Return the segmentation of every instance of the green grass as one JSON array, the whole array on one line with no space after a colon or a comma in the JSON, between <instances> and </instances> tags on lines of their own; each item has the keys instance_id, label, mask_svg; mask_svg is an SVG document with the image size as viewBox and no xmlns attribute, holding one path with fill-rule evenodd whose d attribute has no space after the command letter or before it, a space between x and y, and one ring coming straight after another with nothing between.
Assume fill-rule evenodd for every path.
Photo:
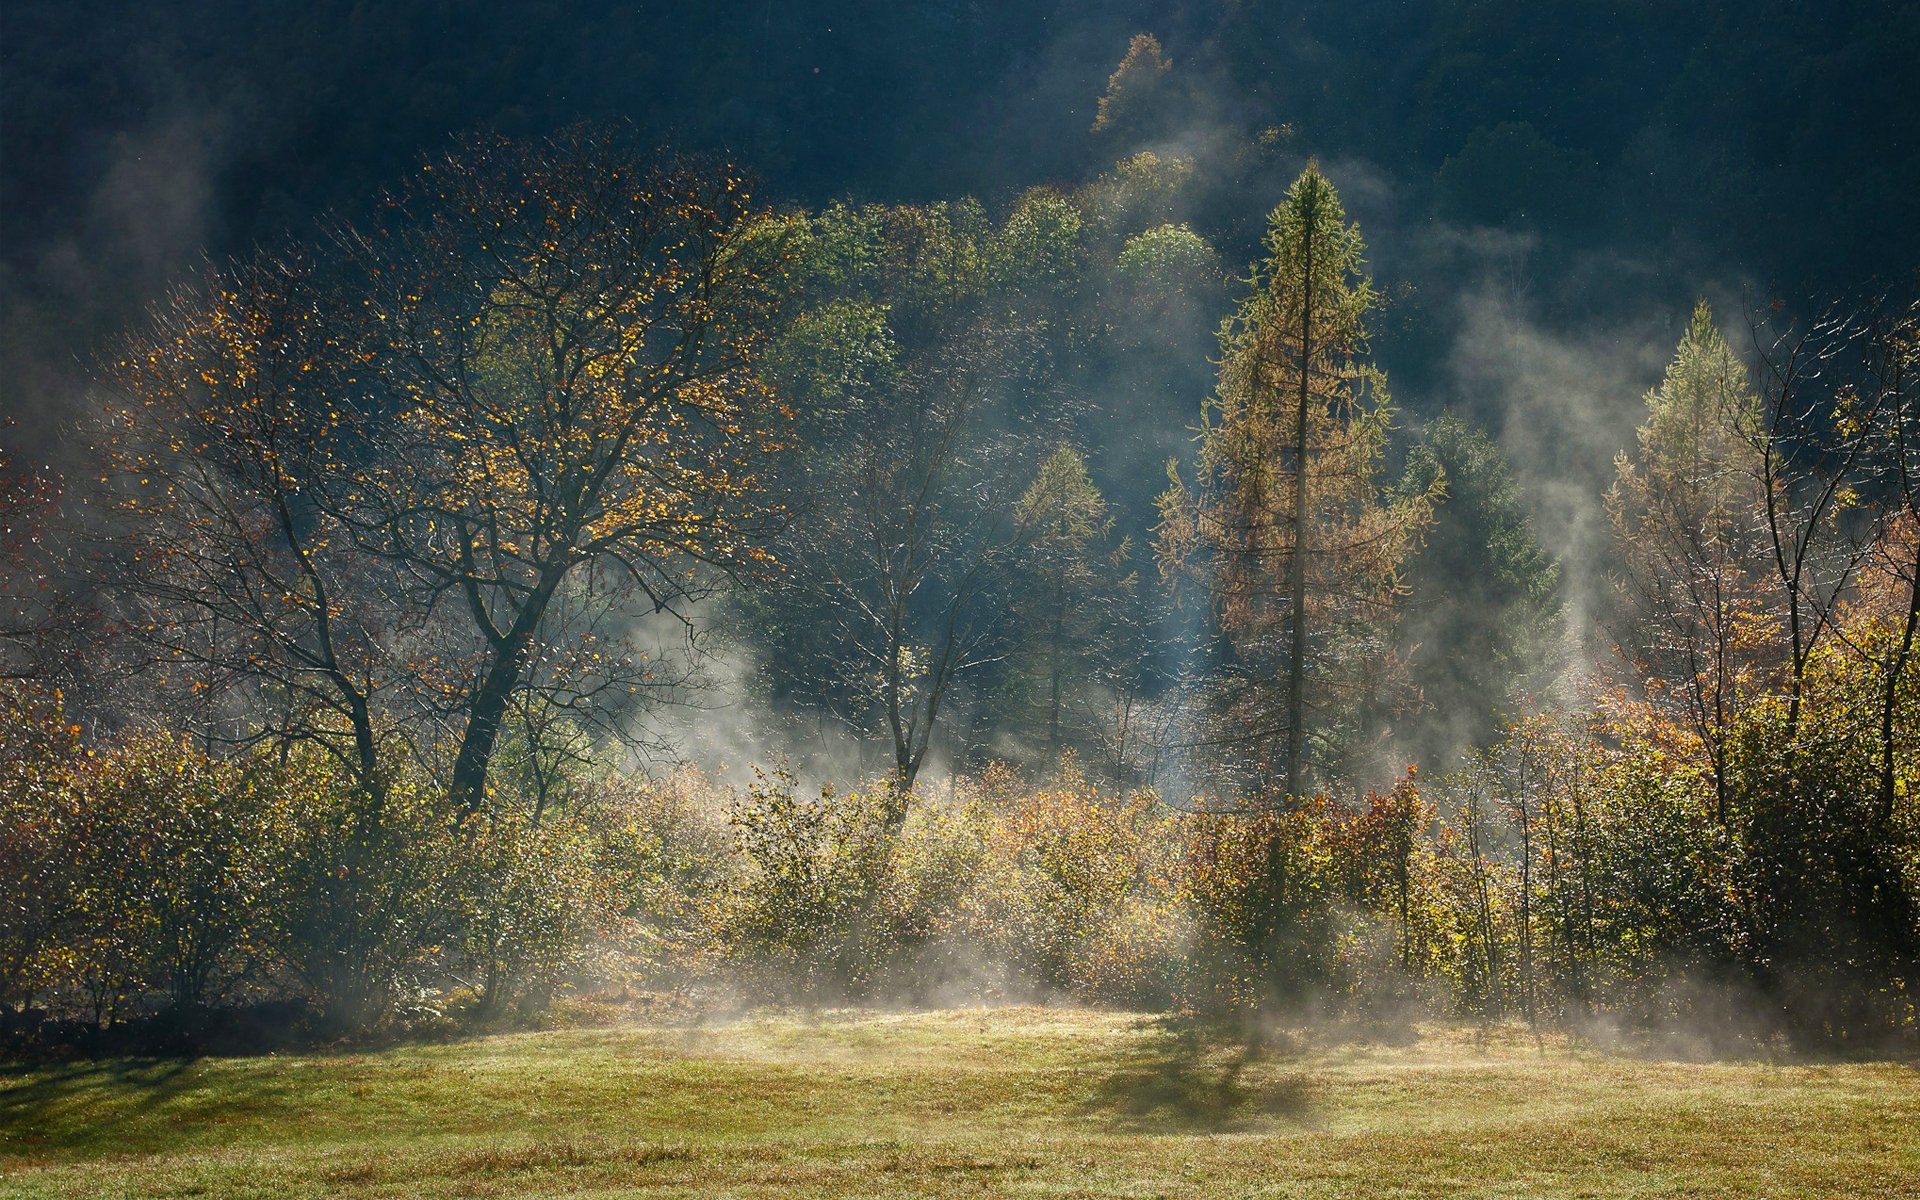
<instances>
[{"instance_id":1,"label":"green grass","mask_svg":"<svg viewBox=\"0 0 1920 1200\"><path fill-rule=\"evenodd\" d=\"M118 1061L0 1072L0 1196L1038 1196L1784 1196L1909 1197L1920 1191L1920 1072L1903 1063L1793 1064L1665 1061L1430 1026L1397 1043L1334 1040L1261 1054L1177 1023L1127 1014L1027 1008L747 1021L699 1028L625 1028L526 1033L368 1053L154 1063Z\"/></svg>"}]
</instances>

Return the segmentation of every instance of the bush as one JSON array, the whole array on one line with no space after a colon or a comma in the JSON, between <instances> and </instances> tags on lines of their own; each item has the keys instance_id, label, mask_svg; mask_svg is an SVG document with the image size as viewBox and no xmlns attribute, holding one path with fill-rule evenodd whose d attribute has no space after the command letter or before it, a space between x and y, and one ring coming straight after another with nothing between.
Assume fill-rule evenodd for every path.
<instances>
[{"instance_id":1,"label":"bush","mask_svg":"<svg viewBox=\"0 0 1920 1200\"><path fill-rule=\"evenodd\" d=\"M739 874L734 828L726 821L732 795L694 769L681 767L656 780L610 774L600 781L585 802L595 813L599 832L594 869L607 886L609 907L603 948L628 965L631 980L688 985L713 969L707 960L717 953L713 927L716 898L728 891ZM623 974L617 967L606 973Z\"/></svg>"},{"instance_id":2,"label":"bush","mask_svg":"<svg viewBox=\"0 0 1920 1200\"><path fill-rule=\"evenodd\" d=\"M795 777L781 769L764 776L734 803L730 816L741 857L740 871L727 891L713 898L712 924L725 959L743 973L747 987L759 994L814 1002L866 995L885 967L892 947L880 897L892 870L897 837L895 817L902 802L887 785L841 795L826 787L815 800L799 798Z\"/></svg>"},{"instance_id":3,"label":"bush","mask_svg":"<svg viewBox=\"0 0 1920 1200\"><path fill-rule=\"evenodd\" d=\"M1020 793L990 809L982 871L967 904L968 931L986 947L992 960L1007 965L1009 985L1097 1002L1142 1003L1171 996L1183 933L1174 877L1180 826L1151 791L1112 797L1089 785L1069 764L1056 785Z\"/></svg>"},{"instance_id":4,"label":"bush","mask_svg":"<svg viewBox=\"0 0 1920 1200\"><path fill-rule=\"evenodd\" d=\"M276 953L319 1006L324 1024L343 1029L371 1025L389 1013L397 997L435 983L436 954L459 935L455 847L457 809L422 781L399 773L365 788L341 776L315 755L295 755L274 779L285 808L277 850L280 866L270 895L268 939Z\"/></svg>"},{"instance_id":5,"label":"bush","mask_svg":"<svg viewBox=\"0 0 1920 1200\"><path fill-rule=\"evenodd\" d=\"M1204 1009L1238 1011L1281 1009L1306 1002L1340 988L1338 890L1327 835L1337 811L1323 798L1313 798L1284 809L1262 805L1241 812L1197 815L1187 849L1186 884L1196 926L1188 991L1189 1001Z\"/></svg>"},{"instance_id":6,"label":"bush","mask_svg":"<svg viewBox=\"0 0 1920 1200\"><path fill-rule=\"evenodd\" d=\"M262 758L232 763L212 759L190 742L173 735L143 733L89 760L83 775L86 803L80 838L88 884L80 910L94 952L126 938L121 989L150 988L163 994L172 1008L190 1011L226 997L230 986L259 968L265 899L271 890L281 818L277 780Z\"/></svg>"},{"instance_id":7,"label":"bush","mask_svg":"<svg viewBox=\"0 0 1920 1200\"><path fill-rule=\"evenodd\" d=\"M67 725L58 694L0 683L0 1006L30 1006L37 996L53 987L66 973L60 948L72 907L72 893L81 882L73 869L71 828L78 811L78 788L73 775L80 758L79 727Z\"/></svg>"},{"instance_id":8,"label":"bush","mask_svg":"<svg viewBox=\"0 0 1920 1200\"><path fill-rule=\"evenodd\" d=\"M597 832L588 816L568 813L536 823L528 812L494 811L474 816L454 844L454 921L460 931L459 965L474 978L480 1013L491 1014L513 1004L528 1012L544 1008L558 986L585 966L590 938L602 929L608 905L608 880L596 871Z\"/></svg>"},{"instance_id":9,"label":"bush","mask_svg":"<svg viewBox=\"0 0 1920 1200\"><path fill-rule=\"evenodd\" d=\"M659 779L571 778L525 807L504 796L470 816L425 778L399 771L360 787L317 750L211 757L193 740L143 731L86 749L53 693L0 689L0 1031L11 1044L105 1048L218 1045L222 1014L313 1012L329 1031L378 1024L410 994L469 987L477 1015L533 1011L576 980L710 987L778 1001L926 1000L995 993L1251 1014L1305 1005L1370 1015L1418 1002L1481 1016L1584 1020L1597 1006L1642 1024L1729 1024L1731 1014L1758 1012L1805 1041L1912 1035L1920 1025L1920 730L1902 717L1920 703L1920 670L1889 681L1891 627L1859 618L1811 657L1796 713L1782 696L1756 696L1736 718L1719 794L1695 738L1652 704L1611 695L1588 717L1535 715L1424 796L1412 778L1355 806L1320 799L1218 812L1175 811L1149 791L1115 796L1089 784L1067 760L1054 782L1031 787L1004 766L955 782L944 802L876 786L803 798L792 775L777 771L740 794L686 769Z\"/></svg>"}]
</instances>

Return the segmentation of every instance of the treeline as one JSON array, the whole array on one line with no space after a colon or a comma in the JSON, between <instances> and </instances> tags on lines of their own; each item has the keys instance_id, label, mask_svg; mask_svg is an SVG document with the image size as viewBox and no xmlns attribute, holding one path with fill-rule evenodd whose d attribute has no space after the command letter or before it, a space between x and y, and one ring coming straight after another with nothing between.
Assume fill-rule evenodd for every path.
<instances>
[{"instance_id":1,"label":"treeline","mask_svg":"<svg viewBox=\"0 0 1920 1200\"><path fill-rule=\"evenodd\" d=\"M1249 1012L1306 1004L1379 1013L1414 1003L1489 1016L1721 1021L1736 999L1761 1031L1821 1039L1913 1035L1920 918L1916 635L1920 633L1920 319L1884 304L1794 325L1744 360L1700 307L1607 494L1619 586L1603 614L1569 614L1495 441L1456 416L1404 438L1367 336L1381 303L1335 188L1310 164L1270 215L1263 254L1231 297L1218 252L1177 217L1190 165L1137 153L1080 186L1033 189L995 213L972 201L773 212L730 164L635 154L611 133L579 129L542 142L479 141L429 163L369 221L215 269L184 287L111 357L93 481L7 478L9 746L0 775L8 1006L31 1019L198 1021L215 1004L294 1005L320 1029L538 1007L568 984L621 981L790 1000L933 998L968 989ZM857 790L805 796L782 769L745 791L633 769L659 715L691 700L717 652L738 677L757 752L836 764ZM1584 686L1569 668L1591 623L1618 645Z\"/></svg>"},{"instance_id":2,"label":"treeline","mask_svg":"<svg viewBox=\"0 0 1920 1200\"><path fill-rule=\"evenodd\" d=\"M572 778L565 806L537 815L513 791L470 818L429 780L395 776L375 796L314 752L213 758L187 738L142 733L86 751L49 698L9 692L0 797L5 823L4 994L11 1050L243 1048L379 1025L429 1033L538 1013L558 996L669 989L706 1005L1047 999L1233 1014L1313 1013L1392 1022L1427 1013L1587 1030L1629 1027L1730 1051L1782 1034L1805 1046L1875 1046L1911 1036L1914 905L1920 894L1920 823L1908 801L1888 820L1876 810L1873 713L1882 684L1871 663L1834 644L1810 664L1803 731L1789 742L1780 704L1744 714L1730 761L1739 800L1724 818L1693 739L1640 702L1613 696L1590 716L1546 712L1516 726L1457 773L1344 803L1322 797L1196 809L1096 786L1068 759L1055 779L1032 783L1005 766L914 796L884 777L853 792L806 795L782 772L732 790L688 768L651 779L614 772ZM1892 627L1869 617L1849 631L1885 650ZM1901 762L1920 758L1920 737L1901 728ZM1909 676L1900 703L1920 701Z\"/></svg>"}]
</instances>

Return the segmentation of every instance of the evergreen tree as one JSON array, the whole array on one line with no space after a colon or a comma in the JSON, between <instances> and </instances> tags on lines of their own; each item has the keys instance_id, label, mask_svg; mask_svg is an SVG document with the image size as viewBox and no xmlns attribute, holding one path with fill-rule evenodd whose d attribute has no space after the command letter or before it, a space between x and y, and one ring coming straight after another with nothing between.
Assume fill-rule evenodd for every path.
<instances>
[{"instance_id":1,"label":"evergreen tree","mask_svg":"<svg viewBox=\"0 0 1920 1200\"><path fill-rule=\"evenodd\" d=\"M1765 549L1755 517L1761 498L1751 442L1760 424L1760 407L1744 366L1715 326L1710 307L1698 302L1664 379L1647 397L1648 419L1639 429L1637 453L1619 456L1607 504L1618 551L1618 642L1633 658L1655 701L1674 712L1699 739L1715 783L1718 817L1725 822L1729 797L1727 741L1735 719L1751 695L1757 666L1771 637L1763 595Z\"/></svg>"},{"instance_id":2,"label":"evergreen tree","mask_svg":"<svg viewBox=\"0 0 1920 1200\"><path fill-rule=\"evenodd\" d=\"M1536 539L1527 503L1500 448L1484 430L1451 411L1433 421L1410 451L1399 492L1419 496L1443 479L1447 493L1421 546L1406 564L1407 612L1398 629L1399 650L1422 690L1419 700L1422 718L1395 742L1420 765L1451 768L1466 747L1490 745L1517 689L1536 691L1553 675L1557 662L1554 641L1562 629L1562 611L1556 599L1559 568Z\"/></svg>"},{"instance_id":3,"label":"evergreen tree","mask_svg":"<svg viewBox=\"0 0 1920 1200\"><path fill-rule=\"evenodd\" d=\"M1064 442L1049 457L1015 508L1015 524L1022 542L1024 585L1014 604L1023 644L1013 681L1026 709L1044 724L1048 752L1055 756L1073 740L1071 707L1077 698L1086 701L1113 672L1117 637L1125 621L1135 578L1125 570L1130 549L1125 540L1113 544L1114 517L1078 451Z\"/></svg>"},{"instance_id":4,"label":"evergreen tree","mask_svg":"<svg viewBox=\"0 0 1920 1200\"><path fill-rule=\"evenodd\" d=\"M1158 548L1169 580L1195 580L1204 588L1218 632L1222 660L1213 689L1224 724L1214 742L1241 746L1262 783L1277 780L1292 797L1304 792L1310 736L1323 764L1337 760L1338 729L1363 686L1377 688L1402 561L1429 520L1443 481L1416 495L1385 496L1378 481L1391 415L1383 374L1368 362L1365 317L1379 302L1363 267L1363 243L1327 179L1310 163L1269 218L1266 260L1253 271L1250 293L1221 328L1222 359L1216 393L1204 405L1197 477L1190 486L1175 471L1162 501Z\"/></svg>"}]
</instances>

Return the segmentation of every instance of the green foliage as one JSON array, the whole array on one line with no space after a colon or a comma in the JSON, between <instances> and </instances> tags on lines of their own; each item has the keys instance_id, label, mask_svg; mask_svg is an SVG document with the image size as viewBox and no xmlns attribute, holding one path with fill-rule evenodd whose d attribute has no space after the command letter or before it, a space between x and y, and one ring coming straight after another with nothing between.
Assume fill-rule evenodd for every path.
<instances>
[{"instance_id":1,"label":"green foliage","mask_svg":"<svg viewBox=\"0 0 1920 1200\"><path fill-rule=\"evenodd\" d=\"M629 975L680 986L698 974L702 957L710 951L713 898L729 893L738 876L735 830L727 821L726 800L707 778L684 766L656 779L638 779L610 773L594 790L590 803L600 830L595 872L610 892L610 917L605 939L607 949L631 962Z\"/></svg>"},{"instance_id":2,"label":"green foliage","mask_svg":"<svg viewBox=\"0 0 1920 1200\"><path fill-rule=\"evenodd\" d=\"M730 813L742 861L739 876L728 890L713 898L715 931L727 957L764 991L810 1001L861 994L884 966L888 937L880 902L891 872L897 807L905 802L886 786L842 795L825 788L815 800L800 798L795 777L781 769L751 786Z\"/></svg>"},{"instance_id":3,"label":"green foliage","mask_svg":"<svg viewBox=\"0 0 1920 1200\"><path fill-rule=\"evenodd\" d=\"M1203 237L1184 224L1162 224L1129 236L1114 263L1113 275L1128 300L1145 301L1171 293L1189 292L1204 295L1219 287L1224 277L1219 256Z\"/></svg>"},{"instance_id":4,"label":"green foliage","mask_svg":"<svg viewBox=\"0 0 1920 1200\"><path fill-rule=\"evenodd\" d=\"M1784 1030L1810 1042L1912 1036L1918 1019L1911 992L1920 933L1920 739L1897 724L1895 804L1883 804L1876 708L1898 623L1862 610L1812 656L1795 732L1776 697L1743 712L1731 745L1728 820L1688 728L1625 692L1603 696L1596 714L1529 716L1459 772L1418 788L1413 779L1356 803L1255 797L1232 811L1180 811L1148 791L1114 794L1091 783L1069 756L1055 782L1031 787L1004 766L953 784L944 798L910 797L888 784L809 797L782 771L737 795L685 770L655 781L577 779L543 812L502 802L462 822L446 795L396 772L376 792L356 787L320 755L208 757L192 741L140 733L83 751L52 697L11 693L2 788L10 999L103 1023L157 1010L273 996L309 997L332 1028L373 1024L411 996L464 987L477 1015L536 1010L569 985L599 979L812 1004L1006 994L1243 1013L1317 1009L1383 1015L1417 1002L1483 1018L1579 1022L1602 1010L1648 1025L1709 1022L1725 1040ZM1895 680L1902 712L1920 704L1920 670Z\"/></svg>"},{"instance_id":5,"label":"green foliage","mask_svg":"<svg viewBox=\"0 0 1920 1200\"><path fill-rule=\"evenodd\" d=\"M1027 727L1044 731L1046 753L1055 759L1065 747L1090 748L1113 690L1121 689L1138 648L1130 644L1132 603L1137 580L1127 568L1131 545L1113 538L1114 519L1104 498L1089 476L1083 457L1064 442L1042 464L1033 482L1015 506L1013 517L1018 543L1011 603L1018 626L1017 652L1008 672L1007 697Z\"/></svg>"},{"instance_id":6,"label":"green foliage","mask_svg":"<svg viewBox=\"0 0 1920 1200\"><path fill-rule=\"evenodd\" d=\"M876 391L892 386L899 352L887 322L886 308L858 299L836 299L801 315L781 340L768 365L769 377L799 411L803 429L830 428Z\"/></svg>"},{"instance_id":7,"label":"green foliage","mask_svg":"<svg viewBox=\"0 0 1920 1200\"><path fill-rule=\"evenodd\" d=\"M1083 215L1071 199L1056 191L1044 188L1031 191L1021 198L1003 224L988 253L988 274L995 287L1056 305L1073 302L1084 285L1087 270Z\"/></svg>"},{"instance_id":8,"label":"green foliage","mask_svg":"<svg viewBox=\"0 0 1920 1200\"><path fill-rule=\"evenodd\" d=\"M1113 168L1083 188L1080 197L1090 230L1097 241L1117 245L1134 233L1180 221L1188 190L1193 182L1196 167L1191 159L1162 156L1144 149L1116 162Z\"/></svg>"},{"instance_id":9,"label":"green foliage","mask_svg":"<svg viewBox=\"0 0 1920 1200\"><path fill-rule=\"evenodd\" d=\"M75 772L78 765L80 726L67 724L59 696L12 684L0 685L0 1004L23 1005L64 971L53 959L69 929L74 890L81 886L67 853L78 808Z\"/></svg>"},{"instance_id":10,"label":"green foliage","mask_svg":"<svg viewBox=\"0 0 1920 1200\"><path fill-rule=\"evenodd\" d=\"M1887 622L1870 619L1849 631L1851 647L1832 642L1815 654L1800 722L1790 722L1785 698L1771 697L1745 712L1731 739L1731 770L1736 798L1731 829L1741 848L1735 880L1740 936L1735 948L1745 968L1780 1001L1800 1034L1825 1041L1909 1026L1916 1017L1920 984L1920 730L1911 722L1895 723L1893 804L1888 806L1880 786L1878 711L1883 683L1878 667L1900 630ZM1911 666L1895 683L1899 708L1909 712L1920 699L1920 670Z\"/></svg>"},{"instance_id":11,"label":"green foliage","mask_svg":"<svg viewBox=\"0 0 1920 1200\"><path fill-rule=\"evenodd\" d=\"M1501 714L1515 711L1520 692L1542 693L1560 668L1556 643L1563 631L1558 595L1559 567L1542 548L1535 533L1528 504L1503 453L1488 434L1457 414L1446 413L1428 425L1410 451L1397 491L1402 496L1423 496L1443 482L1446 492L1420 545L1407 559L1404 570L1405 614L1395 633L1398 647L1433 719L1431 729L1418 728L1404 749L1414 761L1445 770L1469 745L1489 745L1499 733Z\"/></svg>"},{"instance_id":12,"label":"green foliage","mask_svg":"<svg viewBox=\"0 0 1920 1200\"><path fill-rule=\"evenodd\" d=\"M1616 459L1616 481L1605 497L1617 555L1613 622L1620 645L1633 655L1648 697L1688 727L1698 740L1701 759L1713 775L1717 818L1725 824L1731 799L1730 738L1744 708L1766 690L1764 676L1779 657L1773 547L1764 533L1769 485L1763 482L1761 411L1744 366L1720 333L1705 301L1698 303L1664 378L1646 397L1648 417L1639 429L1637 453ZM1774 491L1775 512L1789 488Z\"/></svg>"},{"instance_id":13,"label":"green foliage","mask_svg":"<svg viewBox=\"0 0 1920 1200\"><path fill-rule=\"evenodd\" d=\"M1231 1010L1286 1011L1308 1003L1329 1003L1352 986L1348 902L1341 886L1350 879L1352 861L1337 853L1349 815L1323 798L1304 798L1284 809L1261 803L1240 812L1200 816L1188 845L1187 875L1196 926L1193 998L1204 1006Z\"/></svg>"}]
</instances>

